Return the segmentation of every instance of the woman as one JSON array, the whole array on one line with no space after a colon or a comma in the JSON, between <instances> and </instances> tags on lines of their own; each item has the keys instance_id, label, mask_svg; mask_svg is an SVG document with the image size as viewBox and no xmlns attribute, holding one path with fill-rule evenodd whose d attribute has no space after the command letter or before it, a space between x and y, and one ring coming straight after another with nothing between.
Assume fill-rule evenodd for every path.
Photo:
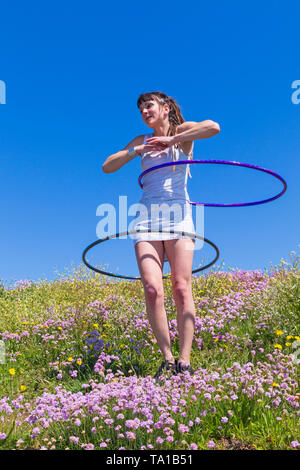
<instances>
[{"instance_id":1,"label":"woman","mask_svg":"<svg viewBox=\"0 0 300 470\"><path fill-rule=\"evenodd\" d=\"M134 230L138 231L134 238L136 257L145 294L147 315L158 344L164 358L154 378L158 380L164 369L176 373L187 371L192 375L194 371L190 363L190 356L194 332L195 310L191 287L194 246L195 240L178 234L165 232L174 230L195 233L186 185L189 165L174 165L155 170L145 175L143 186L143 195L140 202L144 206ZM210 120L199 122L185 121L175 100L160 91L141 94L137 104L145 124L155 132L151 134L137 136L121 151L109 157L103 165L103 172L112 173L137 156L142 155L142 170L167 162L192 158L193 150L193 140L207 138L217 134L220 130L219 124ZM170 334L164 305L163 274L163 261L170 261L172 288L176 306L180 351L178 361L174 359L171 348ZM154 204L175 207L177 217L175 221L170 222L170 211L165 210L161 219L157 219ZM142 229L148 229L149 233L138 233ZM158 221L162 227L158 233Z\"/></svg>"}]
</instances>

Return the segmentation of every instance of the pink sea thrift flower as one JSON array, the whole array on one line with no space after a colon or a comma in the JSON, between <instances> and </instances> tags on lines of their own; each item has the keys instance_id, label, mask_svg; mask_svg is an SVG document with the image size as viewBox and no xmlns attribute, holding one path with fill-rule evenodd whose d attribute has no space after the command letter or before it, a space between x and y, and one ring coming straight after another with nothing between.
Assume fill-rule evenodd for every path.
<instances>
[{"instance_id":1,"label":"pink sea thrift flower","mask_svg":"<svg viewBox=\"0 0 300 470\"><path fill-rule=\"evenodd\" d=\"M300 443L297 441L292 441L291 443L291 447L295 448L299 446L300 446Z\"/></svg>"},{"instance_id":2,"label":"pink sea thrift flower","mask_svg":"<svg viewBox=\"0 0 300 470\"><path fill-rule=\"evenodd\" d=\"M182 424L179 424L178 427L178 431L182 433L187 432L189 431L189 427Z\"/></svg>"},{"instance_id":3,"label":"pink sea thrift flower","mask_svg":"<svg viewBox=\"0 0 300 470\"><path fill-rule=\"evenodd\" d=\"M94 450L94 445L90 443L86 445L85 448L87 450Z\"/></svg>"}]
</instances>

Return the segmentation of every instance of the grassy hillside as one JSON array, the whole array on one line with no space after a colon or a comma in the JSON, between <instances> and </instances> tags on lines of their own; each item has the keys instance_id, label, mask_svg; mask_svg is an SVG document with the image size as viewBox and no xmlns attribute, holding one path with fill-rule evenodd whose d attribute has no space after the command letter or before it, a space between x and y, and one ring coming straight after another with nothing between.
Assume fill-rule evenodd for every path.
<instances>
[{"instance_id":1,"label":"grassy hillside","mask_svg":"<svg viewBox=\"0 0 300 470\"><path fill-rule=\"evenodd\" d=\"M299 259L292 251L291 263L283 261L269 273L258 271L236 271L224 272L213 270L193 279L193 293L196 309L195 338L191 361L196 373L191 378L188 373L166 377L162 386L156 385L152 378L162 359L146 315L142 282L116 282L81 268L52 282L42 281L35 284L28 281L21 281L8 288L0 287L0 443L1 449L184 449L300 449L299 417L300 413L299 369L300 349L300 276ZM174 356L178 358L179 348L175 307L170 280L164 280L165 305L169 323Z\"/></svg>"}]
</instances>

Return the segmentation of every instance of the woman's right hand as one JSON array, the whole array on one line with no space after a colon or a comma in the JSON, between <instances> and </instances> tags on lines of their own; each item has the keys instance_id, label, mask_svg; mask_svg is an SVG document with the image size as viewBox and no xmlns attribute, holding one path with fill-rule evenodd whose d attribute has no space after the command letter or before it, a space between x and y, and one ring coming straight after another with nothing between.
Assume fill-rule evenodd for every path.
<instances>
[{"instance_id":1,"label":"woman's right hand","mask_svg":"<svg viewBox=\"0 0 300 470\"><path fill-rule=\"evenodd\" d=\"M153 142L154 143L149 143L136 146L135 149L138 153L139 154L143 154L149 152L158 152L166 149L167 147L167 145Z\"/></svg>"}]
</instances>

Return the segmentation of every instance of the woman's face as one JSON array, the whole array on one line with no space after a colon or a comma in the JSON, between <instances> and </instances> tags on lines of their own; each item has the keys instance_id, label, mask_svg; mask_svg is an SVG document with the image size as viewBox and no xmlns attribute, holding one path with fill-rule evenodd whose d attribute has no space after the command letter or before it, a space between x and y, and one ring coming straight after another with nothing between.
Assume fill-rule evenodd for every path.
<instances>
[{"instance_id":1,"label":"woman's face","mask_svg":"<svg viewBox=\"0 0 300 470\"><path fill-rule=\"evenodd\" d=\"M147 127L154 127L152 126L158 122L158 121L163 120L164 112L165 112L164 107L165 106L160 106L158 102L154 100L150 100L141 104L140 109L139 107L142 117L143 121L149 126Z\"/></svg>"}]
</instances>

